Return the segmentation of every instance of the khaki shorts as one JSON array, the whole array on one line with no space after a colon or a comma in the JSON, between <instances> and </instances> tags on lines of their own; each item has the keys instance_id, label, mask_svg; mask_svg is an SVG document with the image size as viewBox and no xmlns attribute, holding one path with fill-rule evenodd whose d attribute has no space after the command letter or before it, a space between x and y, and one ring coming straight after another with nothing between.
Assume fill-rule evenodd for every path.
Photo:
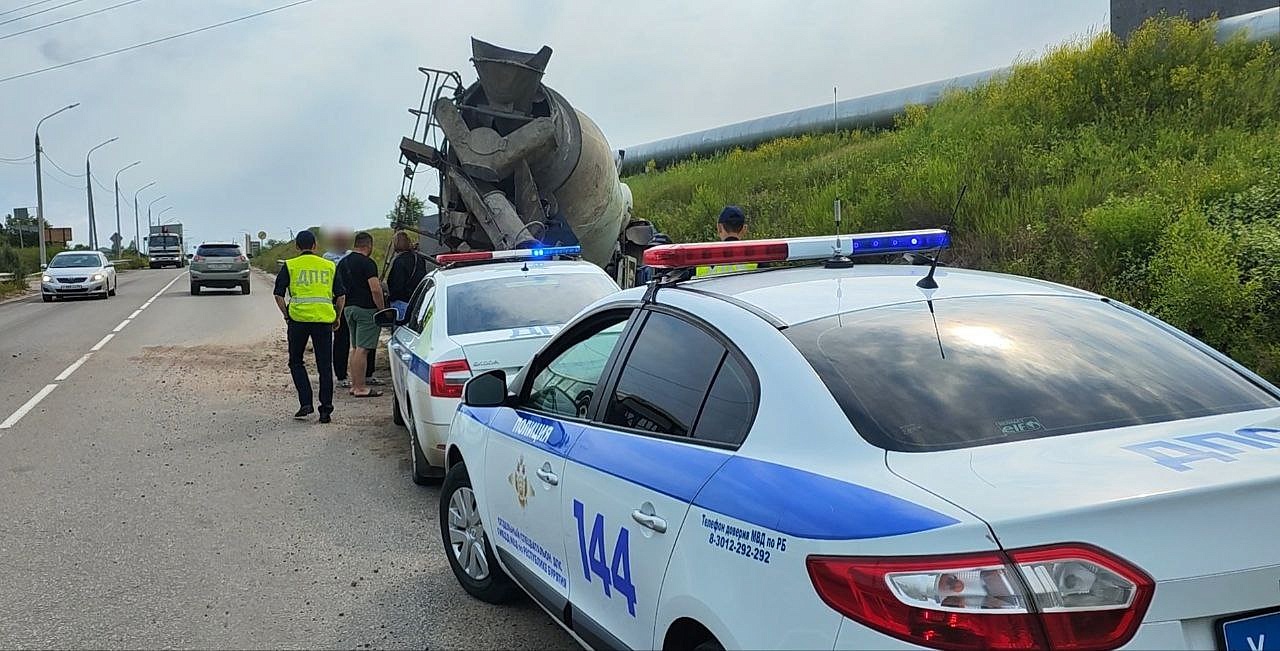
<instances>
[{"instance_id":1,"label":"khaki shorts","mask_svg":"<svg viewBox=\"0 0 1280 651\"><path fill-rule=\"evenodd\" d=\"M380 331L374 320L375 310L356 306L346 306L344 312L350 334L351 346L369 350L377 349Z\"/></svg>"}]
</instances>

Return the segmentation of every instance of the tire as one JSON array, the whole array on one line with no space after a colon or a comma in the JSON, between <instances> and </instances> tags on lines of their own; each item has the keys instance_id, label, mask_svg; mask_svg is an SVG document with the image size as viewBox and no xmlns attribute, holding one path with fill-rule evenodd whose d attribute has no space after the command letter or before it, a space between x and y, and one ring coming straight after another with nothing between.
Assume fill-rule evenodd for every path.
<instances>
[{"instance_id":1,"label":"tire","mask_svg":"<svg viewBox=\"0 0 1280 651\"><path fill-rule=\"evenodd\" d=\"M713 637L712 639L703 641L692 649L694 651L724 651L725 647L715 639Z\"/></svg>"},{"instance_id":2,"label":"tire","mask_svg":"<svg viewBox=\"0 0 1280 651\"><path fill-rule=\"evenodd\" d=\"M394 425L405 426L406 422L401 411L398 399L393 390L392 416Z\"/></svg>"},{"instance_id":3,"label":"tire","mask_svg":"<svg viewBox=\"0 0 1280 651\"><path fill-rule=\"evenodd\" d=\"M240 287L242 295L249 295L251 291L251 286L250 282L243 282Z\"/></svg>"},{"instance_id":4,"label":"tire","mask_svg":"<svg viewBox=\"0 0 1280 651\"><path fill-rule=\"evenodd\" d=\"M42 298L43 302L47 303L52 302L54 297L52 295L46 294L42 294Z\"/></svg>"},{"instance_id":5,"label":"tire","mask_svg":"<svg viewBox=\"0 0 1280 651\"><path fill-rule=\"evenodd\" d=\"M108 290L108 296L116 296L118 287L118 279L116 284Z\"/></svg>"},{"instance_id":6,"label":"tire","mask_svg":"<svg viewBox=\"0 0 1280 651\"><path fill-rule=\"evenodd\" d=\"M190 285L190 295L197 296L201 295L201 286L193 281Z\"/></svg>"},{"instance_id":7,"label":"tire","mask_svg":"<svg viewBox=\"0 0 1280 651\"><path fill-rule=\"evenodd\" d=\"M474 494L465 464L459 463L451 468L447 474L441 491L439 517L442 540L451 569L461 586L476 599L492 604L507 603L519 593L519 589L497 563L484 526L475 507ZM468 573L460 559L465 559L473 573ZM450 533L457 537L459 546L455 548ZM463 505L470 505L465 514Z\"/></svg>"}]
</instances>

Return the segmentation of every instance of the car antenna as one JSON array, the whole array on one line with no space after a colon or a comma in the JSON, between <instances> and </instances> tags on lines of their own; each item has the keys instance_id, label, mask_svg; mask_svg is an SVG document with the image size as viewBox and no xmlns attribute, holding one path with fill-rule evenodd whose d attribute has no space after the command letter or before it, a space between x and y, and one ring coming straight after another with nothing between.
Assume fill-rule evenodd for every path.
<instances>
[{"instance_id":1,"label":"car antenna","mask_svg":"<svg viewBox=\"0 0 1280 651\"><path fill-rule=\"evenodd\" d=\"M934 277L941 253L941 248L932 256L930 267L928 273L916 283L917 287L924 289L937 289L938 285ZM949 231L953 226L958 209L967 191L967 183L962 187L947 223L943 230Z\"/></svg>"},{"instance_id":2,"label":"car antenna","mask_svg":"<svg viewBox=\"0 0 1280 651\"><path fill-rule=\"evenodd\" d=\"M824 262L824 268L833 269L849 268L854 264L850 257L843 254L841 243L841 200L836 198L833 205L835 228L835 240L833 250L832 257Z\"/></svg>"}]
</instances>

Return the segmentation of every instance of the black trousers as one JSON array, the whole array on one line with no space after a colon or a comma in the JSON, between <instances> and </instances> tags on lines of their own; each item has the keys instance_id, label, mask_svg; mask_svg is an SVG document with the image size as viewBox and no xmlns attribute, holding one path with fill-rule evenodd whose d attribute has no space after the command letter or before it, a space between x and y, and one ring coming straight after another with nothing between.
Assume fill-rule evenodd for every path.
<instances>
[{"instance_id":1,"label":"black trousers","mask_svg":"<svg viewBox=\"0 0 1280 651\"><path fill-rule=\"evenodd\" d=\"M340 328L334 332L333 343L333 367L336 378L340 381L348 379L348 367L350 347L350 332L345 317L340 316ZM373 376L376 351L370 350L367 358L366 373L366 378Z\"/></svg>"},{"instance_id":2,"label":"black trousers","mask_svg":"<svg viewBox=\"0 0 1280 651\"><path fill-rule=\"evenodd\" d=\"M312 343L319 379L319 413L324 414L332 413L334 380L333 369L333 332L331 323L321 323L289 321L287 332L289 368L298 395L300 407L314 406L311 381L305 364L304 357L308 341Z\"/></svg>"}]
</instances>

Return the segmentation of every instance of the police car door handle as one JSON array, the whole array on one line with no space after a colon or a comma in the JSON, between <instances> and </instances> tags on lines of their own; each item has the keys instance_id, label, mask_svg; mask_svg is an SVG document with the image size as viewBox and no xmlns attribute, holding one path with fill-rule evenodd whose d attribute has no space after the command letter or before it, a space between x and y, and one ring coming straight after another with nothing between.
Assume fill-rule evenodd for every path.
<instances>
[{"instance_id":1,"label":"police car door handle","mask_svg":"<svg viewBox=\"0 0 1280 651\"><path fill-rule=\"evenodd\" d=\"M632 511L632 518L639 524L658 533L665 533L667 529L666 521L656 515L645 513L639 509Z\"/></svg>"},{"instance_id":2,"label":"police car door handle","mask_svg":"<svg viewBox=\"0 0 1280 651\"><path fill-rule=\"evenodd\" d=\"M536 471L537 477L551 486L556 486L559 482L559 477L551 470L549 462L543 465L544 466Z\"/></svg>"}]
</instances>

